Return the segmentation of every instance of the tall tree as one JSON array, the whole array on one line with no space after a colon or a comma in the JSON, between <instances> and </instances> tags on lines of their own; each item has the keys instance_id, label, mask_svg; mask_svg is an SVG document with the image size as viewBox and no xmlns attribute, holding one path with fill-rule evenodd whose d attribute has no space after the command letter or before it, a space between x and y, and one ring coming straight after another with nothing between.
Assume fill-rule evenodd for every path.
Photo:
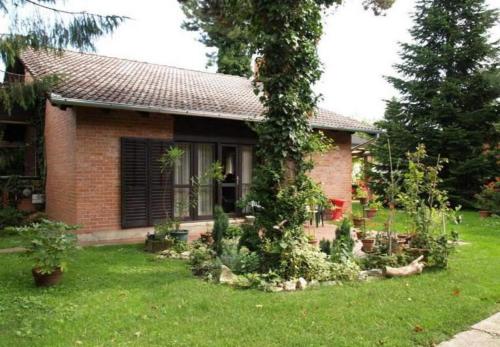
<instances>
[{"instance_id":1,"label":"tall tree","mask_svg":"<svg viewBox=\"0 0 500 347\"><path fill-rule=\"evenodd\" d=\"M187 19L181 24L184 29L200 33L200 41L208 47L215 48L217 51L207 54L209 66L217 65L217 72L248 77L252 76L252 56L255 51L253 43L254 37L251 32L250 18L254 9L252 0L178 0ZM379 14L391 7L395 0L363 0L362 4L365 9L371 9L375 14ZM341 4L342 0L327 1L319 0L314 2L320 6L326 3L333 4Z\"/></svg>"},{"instance_id":2,"label":"tall tree","mask_svg":"<svg viewBox=\"0 0 500 347\"><path fill-rule=\"evenodd\" d=\"M93 50L95 40L103 35L113 32L126 18L122 16L95 14L83 11L68 11L59 6L65 2L61 0L0 0L0 14L9 22L8 31L0 34L0 54L6 73L5 83L0 87L0 106L9 111L16 104L24 108L32 107L38 95L54 83L56 79L52 77L27 83L22 80L24 76L16 74L16 66L17 58L22 50L29 48L36 49L50 49L59 50L69 47L79 50Z\"/></svg>"},{"instance_id":3,"label":"tall tree","mask_svg":"<svg viewBox=\"0 0 500 347\"><path fill-rule=\"evenodd\" d=\"M381 166L379 172L386 172L384 166L387 162L387 137L392 143L394 160L405 160L405 152L412 151L418 143L425 143L431 161L436 161L439 156L448 160L442 172L443 188L449 191L451 199L457 204L470 205L473 196L484 182L498 174L498 145L499 135L494 124L499 122L499 105L500 89L498 85L498 43L490 40L489 29L498 22L498 11L487 9L484 0L418 0L414 17L414 25L410 32L414 41L401 45L401 63L395 66L400 77L388 77L389 82L397 89L401 96L388 102L385 118L377 124L387 132L380 137L374 153Z\"/></svg>"},{"instance_id":4,"label":"tall tree","mask_svg":"<svg viewBox=\"0 0 500 347\"><path fill-rule=\"evenodd\" d=\"M245 18L248 18L249 1L225 0L178 0L187 18L182 25L184 29L201 33L200 41L208 47L217 48L216 52L207 54L209 66L216 65L218 72L233 75L249 77L252 75L251 62L252 54L250 42L248 22Z\"/></svg>"}]
</instances>

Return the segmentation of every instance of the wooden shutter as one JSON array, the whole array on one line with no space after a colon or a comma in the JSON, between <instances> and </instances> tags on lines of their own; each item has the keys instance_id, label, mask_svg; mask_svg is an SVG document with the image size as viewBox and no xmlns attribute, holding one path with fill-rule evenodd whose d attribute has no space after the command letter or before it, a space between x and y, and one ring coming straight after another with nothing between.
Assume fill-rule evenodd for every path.
<instances>
[{"instance_id":1,"label":"wooden shutter","mask_svg":"<svg viewBox=\"0 0 500 347\"><path fill-rule=\"evenodd\" d=\"M122 200L122 227L127 228L151 226L165 218L167 213L170 215L173 213L173 188L172 190L173 173L171 169L165 170L162 174L160 166L159 159L164 152L172 144L166 141L130 138L122 138L121 142Z\"/></svg>"},{"instance_id":2,"label":"wooden shutter","mask_svg":"<svg viewBox=\"0 0 500 347\"><path fill-rule=\"evenodd\" d=\"M148 144L146 140L140 139L130 139L124 138L121 140L122 196L122 227L127 228L147 226L149 222L148 209L149 200L148 191Z\"/></svg>"},{"instance_id":3,"label":"wooden shutter","mask_svg":"<svg viewBox=\"0 0 500 347\"><path fill-rule=\"evenodd\" d=\"M168 168L161 172L161 166L159 160L163 153L173 144L163 141L152 140L149 142L150 148L150 201L150 218L149 222L151 226L173 215L173 170Z\"/></svg>"}]
</instances>

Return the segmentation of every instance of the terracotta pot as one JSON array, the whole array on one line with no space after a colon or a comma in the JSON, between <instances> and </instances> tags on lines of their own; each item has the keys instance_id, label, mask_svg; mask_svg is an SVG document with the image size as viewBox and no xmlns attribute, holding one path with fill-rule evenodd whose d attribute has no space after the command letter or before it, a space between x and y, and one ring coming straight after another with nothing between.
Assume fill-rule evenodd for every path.
<instances>
[{"instance_id":1,"label":"terracotta pot","mask_svg":"<svg viewBox=\"0 0 500 347\"><path fill-rule=\"evenodd\" d=\"M363 236L363 232L361 231L356 231L356 233L357 239L361 240Z\"/></svg>"},{"instance_id":2,"label":"terracotta pot","mask_svg":"<svg viewBox=\"0 0 500 347\"><path fill-rule=\"evenodd\" d=\"M362 239L362 245L363 243L362 249L364 252L369 253L373 251L374 243L375 245L375 240L373 239Z\"/></svg>"},{"instance_id":3,"label":"terracotta pot","mask_svg":"<svg viewBox=\"0 0 500 347\"><path fill-rule=\"evenodd\" d=\"M353 219L353 223L354 227L358 227L358 228L363 226L364 218L362 218L354 217Z\"/></svg>"},{"instance_id":4,"label":"terracotta pot","mask_svg":"<svg viewBox=\"0 0 500 347\"><path fill-rule=\"evenodd\" d=\"M318 241L315 239L310 239L312 240L308 240L308 243L311 245L315 245L313 246L317 245Z\"/></svg>"},{"instance_id":5,"label":"terracotta pot","mask_svg":"<svg viewBox=\"0 0 500 347\"><path fill-rule=\"evenodd\" d=\"M490 212L492 211L481 210L480 209L479 214L481 218L486 218L490 217L492 213Z\"/></svg>"},{"instance_id":6,"label":"terracotta pot","mask_svg":"<svg viewBox=\"0 0 500 347\"><path fill-rule=\"evenodd\" d=\"M359 198L358 198L361 205L366 205L368 200L368 198L366 197L361 197Z\"/></svg>"},{"instance_id":7,"label":"terracotta pot","mask_svg":"<svg viewBox=\"0 0 500 347\"><path fill-rule=\"evenodd\" d=\"M369 209L365 209L367 218L371 218L375 217L378 210L373 208Z\"/></svg>"},{"instance_id":8,"label":"terracotta pot","mask_svg":"<svg viewBox=\"0 0 500 347\"><path fill-rule=\"evenodd\" d=\"M46 287L54 285L60 282L63 273L61 269L59 268L55 268L52 273L46 274L42 274L39 269L40 268L33 268L32 270L32 274L34 278L35 284L38 287Z\"/></svg>"}]
</instances>

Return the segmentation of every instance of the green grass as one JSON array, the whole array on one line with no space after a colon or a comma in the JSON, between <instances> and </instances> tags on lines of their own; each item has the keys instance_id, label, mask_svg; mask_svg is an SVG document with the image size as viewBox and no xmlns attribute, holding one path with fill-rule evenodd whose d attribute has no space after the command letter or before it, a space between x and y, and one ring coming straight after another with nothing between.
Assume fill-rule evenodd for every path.
<instances>
[{"instance_id":1,"label":"green grass","mask_svg":"<svg viewBox=\"0 0 500 347\"><path fill-rule=\"evenodd\" d=\"M8 234L4 231L0 229L0 249L10 248L15 247L19 247L21 244L21 239L20 237L16 235Z\"/></svg>"},{"instance_id":2,"label":"green grass","mask_svg":"<svg viewBox=\"0 0 500 347\"><path fill-rule=\"evenodd\" d=\"M210 346L428 346L446 339L500 309L500 219L479 220L475 212L464 212L464 222L459 228L461 239L470 243L460 247L452 257L448 271L428 271L421 275L405 279L393 279L367 283L356 283L301 292L272 294L253 290L237 290L201 281L191 275L187 264L181 261L157 261L134 246L88 248L77 253L59 286L47 289L36 289L32 283L29 260L19 254L0 255L0 346L11 346Z\"/></svg>"}]
</instances>

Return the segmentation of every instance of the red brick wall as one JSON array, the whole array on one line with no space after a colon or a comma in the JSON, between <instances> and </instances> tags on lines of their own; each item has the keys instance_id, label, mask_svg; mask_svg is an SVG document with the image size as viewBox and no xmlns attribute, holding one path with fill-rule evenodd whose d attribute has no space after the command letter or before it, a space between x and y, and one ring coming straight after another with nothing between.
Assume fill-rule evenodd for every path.
<instances>
[{"instance_id":1,"label":"red brick wall","mask_svg":"<svg viewBox=\"0 0 500 347\"><path fill-rule=\"evenodd\" d=\"M74 111L70 109L63 111L47 102L46 107L45 127L44 131L47 174L46 185L46 212L50 218L63 221L70 224L77 224L76 212L75 169L76 157L75 159L76 141L76 117Z\"/></svg>"},{"instance_id":2,"label":"red brick wall","mask_svg":"<svg viewBox=\"0 0 500 347\"><path fill-rule=\"evenodd\" d=\"M329 152L324 154L318 154L314 156L315 167L311 173L311 177L317 182L322 184L323 189L328 198L338 198L347 200L346 207L350 212L351 202L352 166L351 147L351 134L347 132L325 132L334 140L335 148Z\"/></svg>"},{"instance_id":3,"label":"red brick wall","mask_svg":"<svg viewBox=\"0 0 500 347\"><path fill-rule=\"evenodd\" d=\"M78 223L85 227L80 231L117 230L121 229L120 152L120 137L136 137L158 139L173 139L173 117L159 114L141 115L136 112L116 111L106 111L90 108L77 108L76 155L77 159L76 166L77 217Z\"/></svg>"}]
</instances>

